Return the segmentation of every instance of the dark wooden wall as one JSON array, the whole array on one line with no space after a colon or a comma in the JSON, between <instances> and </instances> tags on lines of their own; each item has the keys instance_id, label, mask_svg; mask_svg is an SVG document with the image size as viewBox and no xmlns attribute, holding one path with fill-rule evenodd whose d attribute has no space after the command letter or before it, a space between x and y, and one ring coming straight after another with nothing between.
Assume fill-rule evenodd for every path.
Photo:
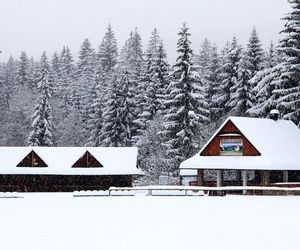
<instances>
[{"instance_id":1,"label":"dark wooden wall","mask_svg":"<svg viewBox=\"0 0 300 250\"><path fill-rule=\"evenodd\" d=\"M60 175L0 175L0 192L70 192L82 190L106 190L113 186L116 187L132 187L132 176L128 175L124 176L118 175L98 176L84 175L77 176L71 175L72 176Z\"/></svg>"},{"instance_id":2,"label":"dark wooden wall","mask_svg":"<svg viewBox=\"0 0 300 250\"><path fill-rule=\"evenodd\" d=\"M243 155L246 156L257 156L261 154L259 152L249 141L238 129L231 121L228 121L228 122L221 130L216 136L207 146L201 153L202 156L219 156L220 154L220 143L221 139L238 139L242 138L244 147L244 151ZM236 133L241 134L241 137L233 136L218 136L221 134L229 134L231 133ZM229 156L223 156L226 157L231 157Z\"/></svg>"}]
</instances>

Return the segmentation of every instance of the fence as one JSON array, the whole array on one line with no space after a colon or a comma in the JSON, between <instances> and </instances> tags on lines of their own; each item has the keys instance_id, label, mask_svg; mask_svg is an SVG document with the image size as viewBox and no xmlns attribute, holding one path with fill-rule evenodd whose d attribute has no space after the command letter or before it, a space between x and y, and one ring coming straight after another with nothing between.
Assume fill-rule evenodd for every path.
<instances>
[{"instance_id":1,"label":"fence","mask_svg":"<svg viewBox=\"0 0 300 250\"><path fill-rule=\"evenodd\" d=\"M206 195L213 196L223 196L229 193L239 193L249 195L300 195L300 187L294 187L290 188L282 187L272 187L250 186L217 187L203 187L181 186L147 186L143 187L112 187L108 190L102 191L78 191L74 192L74 197L99 196L136 196L140 195L149 196L202 196Z\"/></svg>"}]
</instances>

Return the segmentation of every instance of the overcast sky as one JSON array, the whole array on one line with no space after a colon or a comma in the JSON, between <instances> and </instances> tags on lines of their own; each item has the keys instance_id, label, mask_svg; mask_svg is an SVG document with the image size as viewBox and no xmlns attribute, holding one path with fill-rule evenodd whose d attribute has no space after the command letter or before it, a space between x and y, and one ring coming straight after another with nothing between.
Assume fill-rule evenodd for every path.
<instances>
[{"instance_id":1,"label":"overcast sky","mask_svg":"<svg viewBox=\"0 0 300 250\"><path fill-rule=\"evenodd\" d=\"M72 51L76 55L84 38L89 38L95 48L99 46L108 24L111 23L118 40L119 48L123 45L131 30L137 27L145 45L153 28L157 28L165 43L170 62L173 62L176 56L177 31L183 22L187 22L191 30L193 47L195 51L199 50L202 40L206 37L221 47L234 35L238 38L239 42L243 44L247 42L252 26L256 27L263 43L266 48L271 40L277 41L284 22L280 20L289 10L289 5L286 0L148 0L0 0L0 48L3 52L0 56L0 61L7 60L10 54L17 58L21 51L25 51L30 55L38 59L44 49L50 56L56 51L60 51L63 45L68 45Z\"/></svg>"}]
</instances>

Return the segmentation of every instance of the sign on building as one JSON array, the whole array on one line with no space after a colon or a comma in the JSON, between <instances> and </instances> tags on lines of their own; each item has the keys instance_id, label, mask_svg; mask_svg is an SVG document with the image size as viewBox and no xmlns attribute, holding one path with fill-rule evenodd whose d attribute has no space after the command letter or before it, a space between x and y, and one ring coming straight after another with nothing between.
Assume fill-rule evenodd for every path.
<instances>
[{"instance_id":1,"label":"sign on building","mask_svg":"<svg viewBox=\"0 0 300 250\"><path fill-rule=\"evenodd\" d=\"M222 139L220 142L220 155L223 156L242 156L243 154L244 148L242 139Z\"/></svg>"}]
</instances>

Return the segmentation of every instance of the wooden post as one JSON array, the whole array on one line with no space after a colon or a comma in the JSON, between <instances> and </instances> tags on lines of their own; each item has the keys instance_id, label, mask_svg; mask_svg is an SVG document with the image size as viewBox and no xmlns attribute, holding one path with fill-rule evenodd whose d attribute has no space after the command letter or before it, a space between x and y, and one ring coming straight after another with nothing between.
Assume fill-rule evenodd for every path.
<instances>
[{"instance_id":1,"label":"wooden post","mask_svg":"<svg viewBox=\"0 0 300 250\"><path fill-rule=\"evenodd\" d=\"M270 182L270 175L269 171L265 170L267 171L262 171L262 182L263 186L268 186Z\"/></svg>"},{"instance_id":2,"label":"wooden post","mask_svg":"<svg viewBox=\"0 0 300 250\"><path fill-rule=\"evenodd\" d=\"M286 170L284 171L283 172L283 182L287 183L289 178L288 177L288 171Z\"/></svg>"},{"instance_id":3,"label":"wooden post","mask_svg":"<svg viewBox=\"0 0 300 250\"><path fill-rule=\"evenodd\" d=\"M242 179L243 187L246 187L247 185L248 178L247 174L247 170L242 170L241 175L242 175ZM247 190L243 190L243 191L244 196L247 192Z\"/></svg>"},{"instance_id":4,"label":"wooden post","mask_svg":"<svg viewBox=\"0 0 300 250\"><path fill-rule=\"evenodd\" d=\"M203 186L204 184L204 170L202 169L198 169L197 174L197 186Z\"/></svg>"},{"instance_id":5,"label":"wooden post","mask_svg":"<svg viewBox=\"0 0 300 250\"><path fill-rule=\"evenodd\" d=\"M223 185L223 170L217 170L217 187L222 187Z\"/></svg>"}]
</instances>

